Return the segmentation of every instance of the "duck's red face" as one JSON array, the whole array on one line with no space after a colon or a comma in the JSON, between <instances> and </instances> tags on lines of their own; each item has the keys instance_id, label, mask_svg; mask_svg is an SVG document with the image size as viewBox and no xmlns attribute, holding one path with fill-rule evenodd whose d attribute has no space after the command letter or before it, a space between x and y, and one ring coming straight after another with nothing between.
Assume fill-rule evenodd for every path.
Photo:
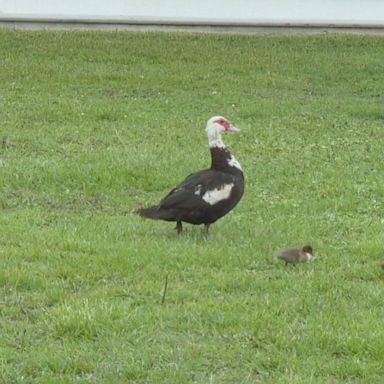
<instances>
[{"instance_id":1,"label":"duck's red face","mask_svg":"<svg viewBox=\"0 0 384 384\"><path fill-rule=\"evenodd\" d=\"M229 121L223 118L220 118L216 120L215 119L214 123L220 125L225 129L223 130L228 130L230 126L230 125Z\"/></svg>"},{"instance_id":2,"label":"duck's red face","mask_svg":"<svg viewBox=\"0 0 384 384\"><path fill-rule=\"evenodd\" d=\"M240 130L231 124L228 120L223 117L217 117L217 118L213 120L213 124L217 124L218 125L225 131L231 131L229 132L239 133L240 131Z\"/></svg>"}]
</instances>

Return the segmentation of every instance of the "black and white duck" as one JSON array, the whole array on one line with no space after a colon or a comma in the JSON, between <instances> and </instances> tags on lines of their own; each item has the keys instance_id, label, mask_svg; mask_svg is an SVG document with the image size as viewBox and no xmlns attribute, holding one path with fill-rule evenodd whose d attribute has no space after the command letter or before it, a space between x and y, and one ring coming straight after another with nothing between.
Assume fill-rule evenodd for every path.
<instances>
[{"instance_id":1,"label":"black and white duck","mask_svg":"<svg viewBox=\"0 0 384 384\"><path fill-rule=\"evenodd\" d=\"M204 234L208 234L209 226L225 215L235 207L242 197L244 192L244 176L240 164L222 142L222 133L227 132L239 133L241 131L223 116L214 116L208 120L206 130L211 156L211 167L189 175L178 185L174 188L156 205L140 209L136 212L143 217L168 221L175 221L177 233L180 234L182 230L182 222L198 225L204 224Z\"/></svg>"}]
</instances>

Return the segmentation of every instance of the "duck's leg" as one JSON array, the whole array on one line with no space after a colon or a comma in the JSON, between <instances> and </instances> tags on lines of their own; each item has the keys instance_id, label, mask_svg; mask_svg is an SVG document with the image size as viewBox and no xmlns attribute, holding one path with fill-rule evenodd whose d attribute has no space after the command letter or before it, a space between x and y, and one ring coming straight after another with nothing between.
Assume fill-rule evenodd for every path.
<instances>
[{"instance_id":1,"label":"duck's leg","mask_svg":"<svg viewBox=\"0 0 384 384\"><path fill-rule=\"evenodd\" d=\"M205 224L204 223L204 228L203 233L205 237L208 237L208 233L210 225L209 223Z\"/></svg>"},{"instance_id":2,"label":"duck's leg","mask_svg":"<svg viewBox=\"0 0 384 384\"><path fill-rule=\"evenodd\" d=\"M177 221L175 229L176 229L178 236L182 231L182 223L181 221Z\"/></svg>"}]
</instances>

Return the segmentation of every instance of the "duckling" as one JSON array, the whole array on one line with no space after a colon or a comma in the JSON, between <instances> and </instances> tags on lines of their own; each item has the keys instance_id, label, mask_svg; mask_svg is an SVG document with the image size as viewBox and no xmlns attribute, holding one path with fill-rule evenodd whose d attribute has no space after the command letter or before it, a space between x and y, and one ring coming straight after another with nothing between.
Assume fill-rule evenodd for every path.
<instances>
[{"instance_id":1,"label":"duckling","mask_svg":"<svg viewBox=\"0 0 384 384\"><path fill-rule=\"evenodd\" d=\"M285 265L288 265L290 263L294 265L300 262L306 262L310 260L313 255L313 249L311 245L305 245L302 247L291 247L283 249L277 252L276 255L277 258L282 260L285 261Z\"/></svg>"}]
</instances>

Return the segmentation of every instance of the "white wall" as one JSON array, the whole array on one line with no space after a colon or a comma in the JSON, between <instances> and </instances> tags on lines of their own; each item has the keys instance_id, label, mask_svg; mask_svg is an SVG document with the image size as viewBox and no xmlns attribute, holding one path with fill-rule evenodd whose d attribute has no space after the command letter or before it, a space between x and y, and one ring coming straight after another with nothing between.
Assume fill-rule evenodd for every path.
<instances>
[{"instance_id":1,"label":"white wall","mask_svg":"<svg viewBox=\"0 0 384 384\"><path fill-rule=\"evenodd\" d=\"M186 22L219 22L252 23L313 23L328 24L339 23L349 25L359 24L368 25L384 25L384 0L0 0L0 19L17 18L88 19L124 20L129 21L158 20Z\"/></svg>"}]
</instances>

